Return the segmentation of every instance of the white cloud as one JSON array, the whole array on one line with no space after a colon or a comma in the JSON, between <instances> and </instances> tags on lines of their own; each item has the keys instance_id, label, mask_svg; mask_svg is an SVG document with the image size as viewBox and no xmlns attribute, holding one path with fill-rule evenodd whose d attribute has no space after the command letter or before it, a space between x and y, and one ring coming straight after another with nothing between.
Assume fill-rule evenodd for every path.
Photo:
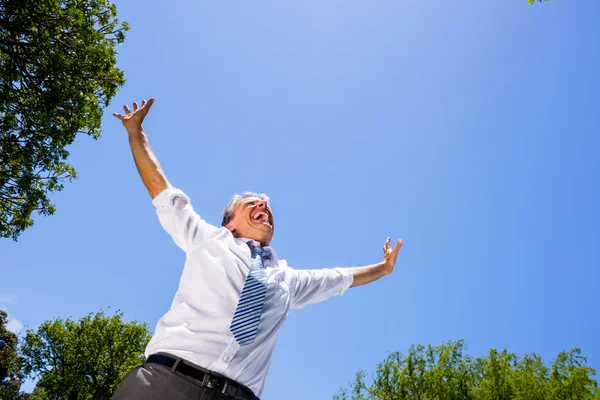
<instances>
[{"instance_id":1,"label":"white cloud","mask_svg":"<svg viewBox=\"0 0 600 400\"><path fill-rule=\"evenodd\" d=\"M6 329L17 334L19 334L23 327L23 324L18 320L11 316L6 307L6 305L12 305L16 304L16 296L12 295L0 294L0 308L8 313L8 320L6 324Z\"/></svg>"},{"instance_id":2,"label":"white cloud","mask_svg":"<svg viewBox=\"0 0 600 400\"><path fill-rule=\"evenodd\" d=\"M16 304L16 296L10 295L0 294L0 303L12 305Z\"/></svg>"},{"instance_id":3,"label":"white cloud","mask_svg":"<svg viewBox=\"0 0 600 400\"><path fill-rule=\"evenodd\" d=\"M13 318L14 319L9 320L7 324L6 325L7 330L8 330L17 334L19 334L22 328L23 328L23 324L19 321L18 320Z\"/></svg>"}]
</instances>

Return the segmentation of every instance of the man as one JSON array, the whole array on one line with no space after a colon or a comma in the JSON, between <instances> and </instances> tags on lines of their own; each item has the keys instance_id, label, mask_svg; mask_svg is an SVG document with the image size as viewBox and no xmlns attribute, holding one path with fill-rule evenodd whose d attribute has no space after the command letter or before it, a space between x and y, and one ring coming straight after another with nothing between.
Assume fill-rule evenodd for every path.
<instances>
[{"instance_id":1,"label":"man","mask_svg":"<svg viewBox=\"0 0 600 400\"><path fill-rule=\"evenodd\" d=\"M267 196L254 193L234 196L225 209L221 228L210 225L194 212L189 199L183 192L171 186L151 149L142 125L144 119L154 102L153 98L133 106L133 111L124 105L125 115L114 114L126 128L137 169L153 201L161 224L187 256L179 287L170 309L158 322L154 336L147 347L145 364L131 371L116 390L113 399L170 399L177 400L198 399L205 400L258 399L262 392L268 368L279 332L290 308L300 308L342 294L350 287L366 284L392 272L402 241L398 241L392 250L389 237L383 246L384 256L380 263L364 267L315 270L294 270L269 247L274 231L274 216Z\"/></svg>"}]
</instances>

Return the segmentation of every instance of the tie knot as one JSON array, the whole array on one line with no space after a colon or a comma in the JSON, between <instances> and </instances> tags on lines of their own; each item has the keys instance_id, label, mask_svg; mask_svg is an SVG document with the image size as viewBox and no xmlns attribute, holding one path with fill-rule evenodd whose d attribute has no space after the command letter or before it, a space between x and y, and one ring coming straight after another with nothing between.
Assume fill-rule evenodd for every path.
<instances>
[{"instance_id":1,"label":"tie knot","mask_svg":"<svg viewBox=\"0 0 600 400\"><path fill-rule=\"evenodd\" d=\"M249 245L251 249L252 254L252 258L254 258L260 255L262 259L267 259L267 260L271 259L271 254L269 250L263 248L259 245L254 245L256 244L249 243Z\"/></svg>"}]
</instances>

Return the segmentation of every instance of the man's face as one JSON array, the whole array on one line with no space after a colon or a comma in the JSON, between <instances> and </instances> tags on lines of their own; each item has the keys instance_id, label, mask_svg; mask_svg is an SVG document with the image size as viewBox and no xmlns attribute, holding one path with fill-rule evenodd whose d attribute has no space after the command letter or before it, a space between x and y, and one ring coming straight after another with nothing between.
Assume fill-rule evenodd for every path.
<instances>
[{"instance_id":1,"label":"man's face","mask_svg":"<svg viewBox=\"0 0 600 400\"><path fill-rule=\"evenodd\" d=\"M226 226L236 237L241 237L256 240L263 246L269 245L272 239L274 230L274 216L267 202L256 197L249 197L241 200L234 210L233 217Z\"/></svg>"}]
</instances>

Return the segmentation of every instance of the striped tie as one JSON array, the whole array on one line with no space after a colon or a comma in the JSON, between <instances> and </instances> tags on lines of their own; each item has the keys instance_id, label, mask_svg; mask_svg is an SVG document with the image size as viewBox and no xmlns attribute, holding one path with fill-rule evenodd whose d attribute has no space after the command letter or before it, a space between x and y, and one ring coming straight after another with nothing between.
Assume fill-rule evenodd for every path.
<instances>
[{"instance_id":1,"label":"striped tie","mask_svg":"<svg viewBox=\"0 0 600 400\"><path fill-rule=\"evenodd\" d=\"M248 243L251 249L252 254L252 258L249 272L230 326L230 330L241 347L253 343L257 335L260 320L267 288L267 279L262 260L264 258L269 259L271 253L252 243Z\"/></svg>"}]
</instances>

